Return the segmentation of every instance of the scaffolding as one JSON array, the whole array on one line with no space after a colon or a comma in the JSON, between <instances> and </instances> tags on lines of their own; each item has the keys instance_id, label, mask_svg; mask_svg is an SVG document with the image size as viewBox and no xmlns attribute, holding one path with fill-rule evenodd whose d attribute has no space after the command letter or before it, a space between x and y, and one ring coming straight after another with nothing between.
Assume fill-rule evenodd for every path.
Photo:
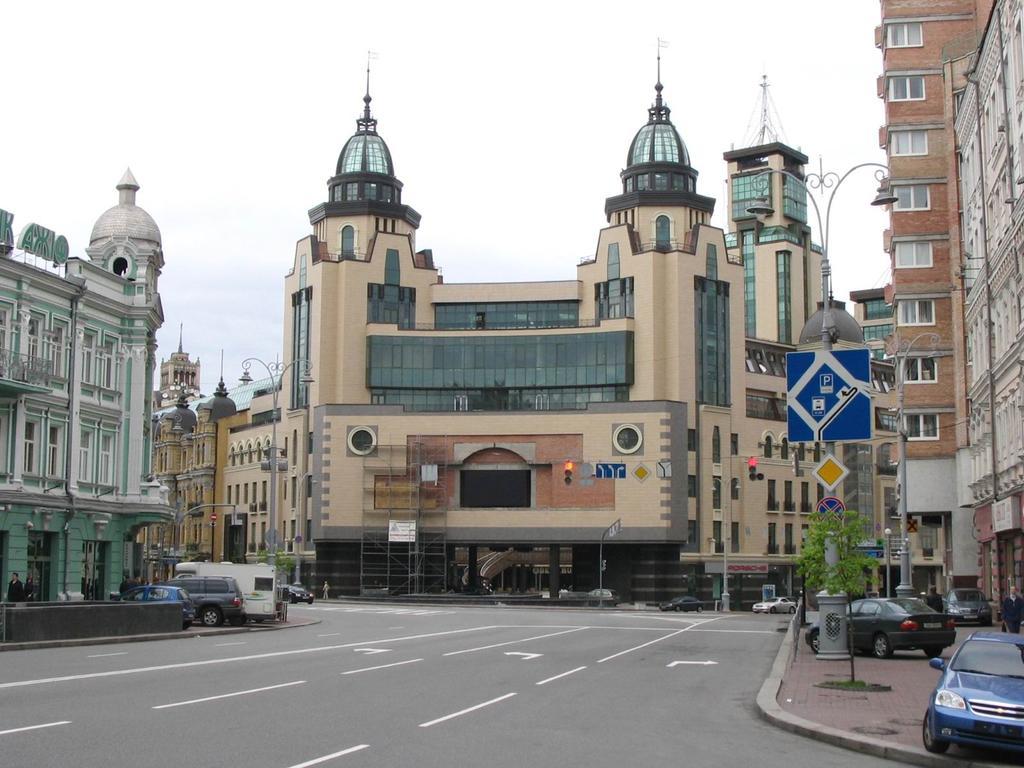
<instances>
[{"instance_id":1,"label":"scaffolding","mask_svg":"<svg viewBox=\"0 0 1024 768\"><path fill-rule=\"evenodd\" d=\"M378 445L373 454L364 458L360 583L361 594L404 594L445 592L447 587L447 552L446 541L448 490L447 452L443 442L429 443L411 436L405 445Z\"/></svg>"}]
</instances>

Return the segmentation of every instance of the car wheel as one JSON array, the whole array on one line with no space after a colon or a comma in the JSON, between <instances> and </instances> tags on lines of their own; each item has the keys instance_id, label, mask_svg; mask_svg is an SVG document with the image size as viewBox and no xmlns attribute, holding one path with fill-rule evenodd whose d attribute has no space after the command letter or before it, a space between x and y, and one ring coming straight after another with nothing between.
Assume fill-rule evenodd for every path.
<instances>
[{"instance_id":1,"label":"car wheel","mask_svg":"<svg viewBox=\"0 0 1024 768\"><path fill-rule=\"evenodd\" d=\"M770 607L768 611L768 613L772 614L776 613L776 611L774 607Z\"/></svg>"},{"instance_id":2,"label":"car wheel","mask_svg":"<svg viewBox=\"0 0 1024 768\"><path fill-rule=\"evenodd\" d=\"M815 629L811 634L810 639L810 643L811 647L815 654L819 653L820 642L819 637L819 632Z\"/></svg>"},{"instance_id":3,"label":"car wheel","mask_svg":"<svg viewBox=\"0 0 1024 768\"><path fill-rule=\"evenodd\" d=\"M219 609L215 606L208 606L201 609L200 614L200 618L203 625L209 627L220 626L223 622L223 617Z\"/></svg>"},{"instance_id":4,"label":"car wheel","mask_svg":"<svg viewBox=\"0 0 1024 768\"><path fill-rule=\"evenodd\" d=\"M922 739L924 747L929 753L942 754L949 750L950 742L935 738L932 734L930 722L931 718L930 710L926 712L922 725Z\"/></svg>"},{"instance_id":5,"label":"car wheel","mask_svg":"<svg viewBox=\"0 0 1024 768\"><path fill-rule=\"evenodd\" d=\"M682 606L680 605L676 605L674 610L677 612L682 611Z\"/></svg>"},{"instance_id":6,"label":"car wheel","mask_svg":"<svg viewBox=\"0 0 1024 768\"><path fill-rule=\"evenodd\" d=\"M880 659L884 658L888 658L893 655L893 651L890 640L885 633L879 633L874 636L872 643L872 651L875 657Z\"/></svg>"},{"instance_id":7,"label":"car wheel","mask_svg":"<svg viewBox=\"0 0 1024 768\"><path fill-rule=\"evenodd\" d=\"M795 606L791 606L789 610L790 615L791 614L795 614L796 612L796 608Z\"/></svg>"},{"instance_id":8,"label":"car wheel","mask_svg":"<svg viewBox=\"0 0 1024 768\"><path fill-rule=\"evenodd\" d=\"M935 646L931 647L927 647L923 649L925 654L929 659L934 658L940 657L942 652L943 648L939 646Z\"/></svg>"},{"instance_id":9,"label":"car wheel","mask_svg":"<svg viewBox=\"0 0 1024 768\"><path fill-rule=\"evenodd\" d=\"M695 607L696 612L701 613L703 612L703 607L699 605Z\"/></svg>"}]
</instances>

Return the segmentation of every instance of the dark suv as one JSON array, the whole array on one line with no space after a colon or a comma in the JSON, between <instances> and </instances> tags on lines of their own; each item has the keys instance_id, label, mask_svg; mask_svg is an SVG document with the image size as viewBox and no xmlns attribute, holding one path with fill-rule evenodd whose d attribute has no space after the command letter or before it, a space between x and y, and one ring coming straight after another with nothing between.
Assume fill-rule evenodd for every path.
<instances>
[{"instance_id":1,"label":"dark suv","mask_svg":"<svg viewBox=\"0 0 1024 768\"><path fill-rule=\"evenodd\" d=\"M182 587L188 591L195 609L197 619L205 626L220 626L226 620L233 626L239 626L245 623L246 617L244 610L243 595L234 577L213 577L185 576L175 578L169 585Z\"/></svg>"}]
</instances>

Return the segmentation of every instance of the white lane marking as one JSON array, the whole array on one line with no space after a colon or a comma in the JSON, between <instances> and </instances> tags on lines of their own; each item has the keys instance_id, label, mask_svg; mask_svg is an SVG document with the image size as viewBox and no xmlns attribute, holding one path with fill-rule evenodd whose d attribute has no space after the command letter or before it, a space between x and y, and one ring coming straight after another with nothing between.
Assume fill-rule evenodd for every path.
<instances>
[{"instance_id":1,"label":"white lane marking","mask_svg":"<svg viewBox=\"0 0 1024 768\"><path fill-rule=\"evenodd\" d=\"M392 630L399 630L405 628L402 626L396 626L394 627L390 627L387 629Z\"/></svg>"},{"instance_id":2,"label":"white lane marking","mask_svg":"<svg viewBox=\"0 0 1024 768\"><path fill-rule=\"evenodd\" d=\"M113 653L96 654L87 656L87 658L97 658L127 655L128 652L117 652Z\"/></svg>"},{"instance_id":3,"label":"white lane marking","mask_svg":"<svg viewBox=\"0 0 1024 768\"><path fill-rule=\"evenodd\" d=\"M235 646L247 644L245 641L240 641L238 642L231 642L219 643L215 644L215 647Z\"/></svg>"},{"instance_id":4,"label":"white lane marking","mask_svg":"<svg viewBox=\"0 0 1024 768\"><path fill-rule=\"evenodd\" d=\"M655 639L634 647L619 652L598 660L598 663L603 663L623 655L643 648L648 646L668 639L684 632L690 631L703 624L719 620L718 618L713 618L684 628L670 633L662 637Z\"/></svg>"},{"instance_id":5,"label":"white lane marking","mask_svg":"<svg viewBox=\"0 0 1024 768\"><path fill-rule=\"evenodd\" d=\"M393 649L364 648L355 648L353 652L363 653L367 655L374 655L389 652Z\"/></svg>"},{"instance_id":6,"label":"white lane marking","mask_svg":"<svg viewBox=\"0 0 1024 768\"><path fill-rule=\"evenodd\" d=\"M423 661L423 658L418 658L394 663L359 669L346 671L341 673L343 675L347 675L399 666Z\"/></svg>"},{"instance_id":7,"label":"white lane marking","mask_svg":"<svg viewBox=\"0 0 1024 768\"><path fill-rule=\"evenodd\" d=\"M733 633L758 634L768 634L775 635L780 634L774 630L748 630L726 629L696 629L691 631L700 632Z\"/></svg>"},{"instance_id":8,"label":"white lane marking","mask_svg":"<svg viewBox=\"0 0 1024 768\"><path fill-rule=\"evenodd\" d=\"M479 647L444 653L443 656L452 656L511 645L570 633L589 628L584 626L558 632L510 641Z\"/></svg>"},{"instance_id":9,"label":"white lane marking","mask_svg":"<svg viewBox=\"0 0 1024 768\"><path fill-rule=\"evenodd\" d=\"M308 768L311 766L323 763L338 757L344 756L367 748L371 745L363 744L334 753L317 758L298 764L288 767L291 768Z\"/></svg>"},{"instance_id":10,"label":"white lane marking","mask_svg":"<svg viewBox=\"0 0 1024 768\"><path fill-rule=\"evenodd\" d=\"M540 686L553 681L567 676L583 670L587 668L586 666L582 666L572 670L550 677L536 683L534 685Z\"/></svg>"},{"instance_id":11,"label":"white lane marking","mask_svg":"<svg viewBox=\"0 0 1024 768\"><path fill-rule=\"evenodd\" d=\"M318 634L317 637L326 637L337 636L341 634L340 632L333 632L335 633L330 633Z\"/></svg>"},{"instance_id":12,"label":"white lane marking","mask_svg":"<svg viewBox=\"0 0 1024 768\"><path fill-rule=\"evenodd\" d=\"M703 666L717 665L718 662L710 660L703 661L674 661L666 665L669 669L677 665L705 665Z\"/></svg>"},{"instance_id":13,"label":"white lane marking","mask_svg":"<svg viewBox=\"0 0 1024 768\"><path fill-rule=\"evenodd\" d=\"M119 676L139 673L180 669L244 661L250 661L344 649L366 644L367 640L351 643L255 654L238 657L229 657L118 670L0 683L0 690L14 688L61 682L65 682L113 676ZM485 625L470 628L388 638L375 639L367 642L377 644L444 636L504 628L499 625Z\"/></svg>"},{"instance_id":14,"label":"white lane marking","mask_svg":"<svg viewBox=\"0 0 1024 768\"><path fill-rule=\"evenodd\" d=\"M287 683L235 692L183 701L168 704L153 706L152 709L159 710L194 704L251 694L289 687L307 683L303 680L300 680Z\"/></svg>"},{"instance_id":15,"label":"white lane marking","mask_svg":"<svg viewBox=\"0 0 1024 768\"><path fill-rule=\"evenodd\" d=\"M491 700L482 703L424 723L419 724L419 727L424 728L430 727L434 725L460 716L474 711L517 695L517 693L513 692Z\"/></svg>"},{"instance_id":16,"label":"white lane marking","mask_svg":"<svg viewBox=\"0 0 1024 768\"><path fill-rule=\"evenodd\" d=\"M538 653L516 652L505 652L504 656L505 655L512 656L518 656L523 658L523 660L529 660L537 658L542 656L543 654Z\"/></svg>"},{"instance_id":17,"label":"white lane marking","mask_svg":"<svg viewBox=\"0 0 1024 768\"><path fill-rule=\"evenodd\" d=\"M11 729L0 731L0 736L15 733L28 731L72 723L69 721L57 721L49 723Z\"/></svg>"}]
</instances>

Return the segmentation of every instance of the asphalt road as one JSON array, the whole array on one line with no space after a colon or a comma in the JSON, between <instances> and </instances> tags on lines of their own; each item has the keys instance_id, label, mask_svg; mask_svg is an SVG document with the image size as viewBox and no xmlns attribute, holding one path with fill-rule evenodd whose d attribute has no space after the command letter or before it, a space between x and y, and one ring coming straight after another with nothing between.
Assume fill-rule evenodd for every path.
<instances>
[{"instance_id":1,"label":"asphalt road","mask_svg":"<svg viewBox=\"0 0 1024 768\"><path fill-rule=\"evenodd\" d=\"M459 767L708 765L807 768L895 765L783 732L759 720L753 700L775 657L787 617L590 610L320 604L291 607L292 616L316 616L322 623L294 629L136 643L0 653L0 763L4 768L177 766L271 768Z\"/></svg>"}]
</instances>

